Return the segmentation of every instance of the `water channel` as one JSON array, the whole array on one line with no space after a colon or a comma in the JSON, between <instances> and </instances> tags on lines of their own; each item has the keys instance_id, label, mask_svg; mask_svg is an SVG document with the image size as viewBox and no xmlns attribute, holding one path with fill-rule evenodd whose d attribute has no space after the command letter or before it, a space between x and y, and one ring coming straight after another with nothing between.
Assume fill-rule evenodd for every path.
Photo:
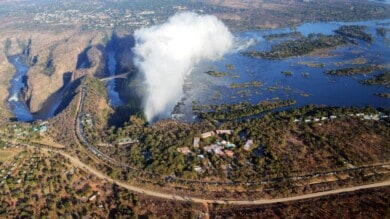
<instances>
[{"instance_id":1,"label":"water channel","mask_svg":"<svg viewBox=\"0 0 390 219\"><path fill-rule=\"evenodd\" d=\"M257 42L246 50L265 51L271 49L271 46L288 39L268 41L264 39L264 35L297 31L306 36L311 33L334 34L334 30L343 25L363 25L368 27L364 30L375 38L371 43L359 40L357 45L351 44L333 49L318 55L309 55L278 60L274 60L254 58L244 55L240 52L230 53L221 60L214 62L200 63L187 78L185 95L181 111L188 119L193 117L192 106L194 101L200 104L210 104L233 103L244 101L255 103L266 100L287 99L293 99L297 101L296 107L311 104L335 106L359 106L390 107L389 99L376 96L373 93L389 93L389 87L376 85L371 86L360 84L360 80L369 78L390 69L390 56L389 31L385 37L377 35L376 28L381 27L389 27L390 20L352 22L305 23L293 29L288 28L271 30L249 31L234 34L241 41L253 39ZM22 99L22 92L26 84L28 68L22 56L13 56L8 59L16 67L16 72L11 81L8 102L13 113L19 121L30 121L36 119L30 112L28 107ZM346 76L330 76L323 72L327 70L357 66L352 61L358 59L366 60L367 64L372 64L384 66L384 70L367 75L363 74L350 77ZM115 87L115 79L107 82L107 89L110 105L116 107L124 104ZM109 76L115 76L117 64L114 50L107 49L108 58L107 62ZM264 84L260 87L251 87L234 89L229 87L234 83L239 84L258 80ZM44 118L53 117L60 101L56 101L45 111L48 112ZM204 73L210 70L228 72L228 76L220 77L214 77ZM287 71L292 72L292 76L287 77L280 72ZM307 63L322 64L320 68L307 65Z\"/></svg>"}]
</instances>

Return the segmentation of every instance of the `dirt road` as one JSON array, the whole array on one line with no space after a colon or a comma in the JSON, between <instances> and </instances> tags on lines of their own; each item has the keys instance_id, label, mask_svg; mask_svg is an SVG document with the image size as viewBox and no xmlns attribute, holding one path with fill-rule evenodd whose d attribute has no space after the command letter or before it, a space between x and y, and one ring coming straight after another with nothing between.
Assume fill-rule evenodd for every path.
<instances>
[{"instance_id":1,"label":"dirt road","mask_svg":"<svg viewBox=\"0 0 390 219\"><path fill-rule=\"evenodd\" d=\"M358 190L379 187L390 186L390 180L383 182L365 185L339 189L296 196L283 198L267 199L262 199L250 201L234 200L223 200L205 199L193 197L185 196L180 196L148 190L133 186L123 182L115 180L107 176L101 172L83 163L78 159L73 157L66 153L62 152L57 152L70 160L71 163L76 166L89 172L102 179L116 184L131 191L143 194L166 199L199 203L216 203L220 204L241 205L250 205L271 204L280 202L284 202L300 200L319 197L329 195L347 192L357 191Z\"/></svg>"}]
</instances>

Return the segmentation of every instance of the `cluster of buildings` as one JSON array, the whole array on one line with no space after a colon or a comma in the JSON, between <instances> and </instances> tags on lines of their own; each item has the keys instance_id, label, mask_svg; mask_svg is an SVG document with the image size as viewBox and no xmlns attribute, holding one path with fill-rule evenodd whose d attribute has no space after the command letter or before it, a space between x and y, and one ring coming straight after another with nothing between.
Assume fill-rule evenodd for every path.
<instances>
[{"instance_id":1,"label":"cluster of buildings","mask_svg":"<svg viewBox=\"0 0 390 219\"><path fill-rule=\"evenodd\" d=\"M389 116L383 113L375 114L355 113L357 114L342 114L337 116L333 115L332 115L328 117L327 116L319 117L299 118L295 118L294 121L296 123L304 122L305 123L319 122L329 120L333 120L338 118L349 117L357 117L366 120L370 120L379 121L384 119L389 118Z\"/></svg>"},{"instance_id":2,"label":"cluster of buildings","mask_svg":"<svg viewBox=\"0 0 390 219\"><path fill-rule=\"evenodd\" d=\"M112 5L107 5L103 3L95 2L67 2L65 3L49 4L44 6L41 10L33 14L33 22L40 24L52 24L75 25L81 25L86 29L100 29L118 27L118 26L133 29L137 29L141 27L157 24L163 22L172 11L179 11L186 10L187 7L179 5L174 5L161 7L141 2L130 2L123 1L121 6Z\"/></svg>"},{"instance_id":3,"label":"cluster of buildings","mask_svg":"<svg viewBox=\"0 0 390 219\"><path fill-rule=\"evenodd\" d=\"M218 155L218 156L222 156L226 155L229 157L233 158L234 154L234 152L228 149L234 148L237 146L229 142L223 141L222 142L218 142L209 146L204 147L205 151L209 152L207 153L212 153Z\"/></svg>"},{"instance_id":4,"label":"cluster of buildings","mask_svg":"<svg viewBox=\"0 0 390 219\"><path fill-rule=\"evenodd\" d=\"M227 156L233 158L234 156L234 151L231 149L236 148L236 145L228 141L222 140L223 141L218 141L214 144L209 145L204 147L204 150L209 153L214 154L218 156ZM214 130L216 131L211 131L203 133L198 137L194 137L193 143L193 147L195 148L199 148L199 146L201 139L206 139L215 136L224 134L228 135L232 135L233 134L233 130ZM182 147L177 149L178 152L183 154L188 155L193 153L190 147ZM251 149L253 145L253 141L248 139L246 143L243 147L243 149L247 151L251 150ZM199 158L204 158L204 156L202 155L198 155Z\"/></svg>"},{"instance_id":5,"label":"cluster of buildings","mask_svg":"<svg viewBox=\"0 0 390 219\"><path fill-rule=\"evenodd\" d=\"M41 135L48 131L49 127L49 123L46 121L43 122L36 125L34 125L31 129L31 126L19 126L15 124L13 125L13 129L16 136L22 137L26 137L30 136L34 133L38 133Z\"/></svg>"},{"instance_id":6,"label":"cluster of buildings","mask_svg":"<svg viewBox=\"0 0 390 219\"><path fill-rule=\"evenodd\" d=\"M93 29L97 29L101 28L112 27L120 25L123 26L140 27L149 25L151 20L153 20L153 16L155 12L150 10L146 11L140 11L135 14L135 11L129 10L122 11L117 9L111 9L109 8L107 9L95 11L95 13L89 13L76 9L68 9L49 11L51 10L43 11L45 12L36 13L33 20L37 23L52 24L66 24L70 25L79 24L83 24L87 27Z\"/></svg>"},{"instance_id":7,"label":"cluster of buildings","mask_svg":"<svg viewBox=\"0 0 390 219\"><path fill-rule=\"evenodd\" d=\"M221 157L223 156L227 156L228 157L233 158L235 154L233 150L231 149L237 148L235 144L228 141L223 140L221 141L217 141L213 144L206 146L203 147L206 152L210 154L214 154ZM211 131L203 133L200 136L194 137L193 144L193 148L199 148L200 143L201 139L206 139L215 136L224 134L228 135L232 135L233 134L233 130L214 130L216 131ZM177 151L185 155L189 155L193 153L194 153L191 149L190 147L180 147L182 148L177 148ZM247 140L245 144L242 148L246 151L250 151L252 149L253 145L254 144L252 140ZM194 169L195 172L200 173L204 172L203 168L200 166L195 166ZM203 159L206 157L202 154L198 154L197 157L201 159Z\"/></svg>"}]
</instances>

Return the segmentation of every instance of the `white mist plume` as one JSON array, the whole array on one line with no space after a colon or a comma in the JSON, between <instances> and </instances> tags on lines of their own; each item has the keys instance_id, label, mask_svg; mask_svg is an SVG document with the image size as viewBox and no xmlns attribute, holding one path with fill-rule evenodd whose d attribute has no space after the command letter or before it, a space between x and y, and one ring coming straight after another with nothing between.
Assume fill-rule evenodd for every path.
<instances>
[{"instance_id":1,"label":"white mist plume","mask_svg":"<svg viewBox=\"0 0 390 219\"><path fill-rule=\"evenodd\" d=\"M134 35L136 42L134 50L135 56L135 63L139 70L143 75L145 79L146 93L144 100L144 112L148 120L152 121L159 118L167 117L183 94L182 88L185 79L195 64L202 60L217 60L232 49L233 45L233 37L226 26L214 16L206 15L200 15L189 12L177 14L161 25L137 30Z\"/></svg>"},{"instance_id":2,"label":"white mist plume","mask_svg":"<svg viewBox=\"0 0 390 219\"><path fill-rule=\"evenodd\" d=\"M247 49L252 46L256 44L258 44L259 41L257 39L251 38L235 38L234 47L232 50L234 52L240 52Z\"/></svg>"}]
</instances>

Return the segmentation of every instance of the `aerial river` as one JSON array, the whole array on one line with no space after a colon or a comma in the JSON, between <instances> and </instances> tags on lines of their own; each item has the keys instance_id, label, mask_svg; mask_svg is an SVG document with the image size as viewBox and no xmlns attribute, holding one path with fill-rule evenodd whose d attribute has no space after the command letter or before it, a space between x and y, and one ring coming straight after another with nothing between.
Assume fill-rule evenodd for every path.
<instances>
[{"instance_id":1,"label":"aerial river","mask_svg":"<svg viewBox=\"0 0 390 219\"><path fill-rule=\"evenodd\" d=\"M28 66L25 62L25 55L16 55L9 57L10 63L16 68L16 72L11 81L9 91L8 103L15 117L18 121L27 122L37 120L39 119L42 120L48 119L54 116L63 99L63 96L69 85L71 80L71 73L64 73L63 78L63 86L56 92L49 96L48 100L43 104L42 108L39 112L32 114L29 108L26 103L23 99L23 89L27 86L28 70Z\"/></svg>"},{"instance_id":2,"label":"aerial river","mask_svg":"<svg viewBox=\"0 0 390 219\"><path fill-rule=\"evenodd\" d=\"M384 37L377 34L376 28L381 27L389 28L390 24L390 19L385 20L356 22L305 23L293 29L288 28L282 29L255 31L248 31L234 34L242 41L253 39L257 42L244 51L229 54L219 61L199 64L187 78L186 90L181 111L189 121L192 116L192 105L194 101L200 104L210 104L235 103L245 101L255 103L266 100L287 99L292 99L297 101L296 107L310 104L336 106L357 106L390 107L390 99L376 96L375 93L390 93L389 86L373 85L364 85L359 82L390 70L390 44L389 31ZM264 40L265 35L297 31L306 36L312 33L319 33L330 35L342 25L366 25L366 32L372 35L374 39L371 43L361 40L357 40L357 45L349 44L315 54L275 60L249 57L241 53L247 51L266 51L271 49L272 45L282 42L289 39ZM357 62L382 66L383 70L378 70L371 74L360 74L353 76L334 76L325 74L325 70L330 70L363 65ZM236 88L231 88L232 83L241 84L252 81L263 82L262 86L251 86ZM210 70L229 73L225 76L217 77L206 74ZM283 71L292 72L291 76L283 75Z\"/></svg>"},{"instance_id":3,"label":"aerial river","mask_svg":"<svg viewBox=\"0 0 390 219\"><path fill-rule=\"evenodd\" d=\"M288 28L282 29L255 31L250 31L235 33L236 37L243 41L253 39L257 42L243 51L229 54L221 60L214 62L200 63L187 78L185 97L180 110L188 119L193 117L192 106L194 101L200 104L208 104L235 103L245 101L255 103L266 100L287 99L293 99L297 101L296 107L310 104L336 106L357 106L390 107L390 99L375 96L374 93L390 93L389 86L374 85L370 86L361 84L360 81L390 70L390 42L389 31L386 36L378 35L376 29L380 27L388 28L390 24L390 19L374 21L349 22L305 23L293 29ZM297 31L306 36L311 33L334 34L334 30L343 25L363 25L367 27L365 31L373 36L374 40L370 43L361 40L357 40L357 45L350 44L313 55L309 55L276 60L247 57L241 52L250 51L268 51L273 45L288 39L280 39L269 41L264 40L265 35ZM21 56L13 56L8 58L17 71L11 81L8 100L11 109L18 121L30 121L36 119L30 112L28 107L21 99L23 89L26 85L28 67ZM361 74L353 76L333 76L325 74L324 71L342 68L360 66L355 61L382 66L384 70L378 70L371 74ZM111 106L116 107L124 104L115 88L115 79L107 82L106 86ZM109 49L107 62L108 66L109 76L114 76L116 72L115 50ZM231 88L232 83L242 84L256 80L264 85L256 87L252 86L237 88ZM60 102L56 102L48 106L46 112L46 118L52 117ZM210 70L229 73L223 77L215 77L204 73ZM281 73L283 71L291 72L292 76L287 76Z\"/></svg>"},{"instance_id":4,"label":"aerial river","mask_svg":"<svg viewBox=\"0 0 390 219\"><path fill-rule=\"evenodd\" d=\"M119 106L123 104L123 102L120 97L118 91L117 93L116 88L115 79L108 81L106 86L109 99L109 104L114 107L115 107ZM109 77L115 76L116 72L116 65L117 65L115 57L115 52L112 50L108 50L108 65Z\"/></svg>"},{"instance_id":5,"label":"aerial river","mask_svg":"<svg viewBox=\"0 0 390 219\"><path fill-rule=\"evenodd\" d=\"M13 64L16 70L15 74L12 79L10 83L8 102L13 113L17 120L26 122L34 119L34 118L25 102L21 101L22 99L22 93L23 89L26 85L27 81L27 75L28 69L27 65L24 60L24 56L20 55L9 57L9 61Z\"/></svg>"},{"instance_id":6,"label":"aerial river","mask_svg":"<svg viewBox=\"0 0 390 219\"><path fill-rule=\"evenodd\" d=\"M52 94L45 103L42 109L38 113L34 114L31 113L29 108L25 102L22 97L22 93L27 84L28 65L25 62L23 55L17 55L9 57L10 64L11 62L17 71L10 82L11 85L9 89L8 103L12 112L17 120L20 121L27 122L39 119L48 119L54 116L63 98L63 95L67 89L71 79L71 73L64 73L64 83L63 87L59 89L56 93ZM120 106L124 103L120 98L118 93L115 88L116 88L115 80L108 81L106 86L110 105L114 107ZM108 66L109 76L115 76L116 68L115 52L109 49L108 54Z\"/></svg>"}]
</instances>

